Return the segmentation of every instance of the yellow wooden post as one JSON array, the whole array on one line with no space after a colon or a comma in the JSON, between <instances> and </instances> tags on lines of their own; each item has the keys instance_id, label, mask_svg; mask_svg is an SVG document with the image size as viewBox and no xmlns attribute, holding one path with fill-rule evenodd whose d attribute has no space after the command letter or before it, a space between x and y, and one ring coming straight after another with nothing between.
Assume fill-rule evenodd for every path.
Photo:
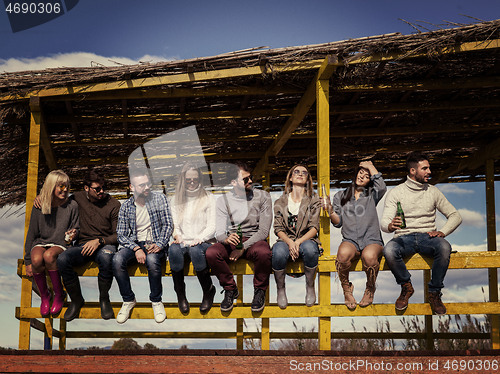
<instances>
[{"instance_id":1,"label":"yellow wooden post","mask_svg":"<svg viewBox=\"0 0 500 374\"><path fill-rule=\"evenodd\" d=\"M27 181L26 202L25 225L25 239L28 230L34 198L36 198L37 190L39 159L40 141L41 110L39 97L32 97L30 100L30 107L31 111L30 124L29 152L28 161ZM30 319L20 319L19 349L30 349ZM21 300L20 304L21 308L27 308L31 307L32 299L32 283L28 278L24 277L22 279Z\"/></svg>"},{"instance_id":2,"label":"yellow wooden post","mask_svg":"<svg viewBox=\"0 0 500 374\"><path fill-rule=\"evenodd\" d=\"M242 318L237 318L236 321L236 331L237 349L238 349L242 350L244 346L244 339L243 337L244 333L243 328L244 330L244 319ZM236 277L236 281L239 292L239 295L237 299L237 305L241 306L243 303L243 275L237 275Z\"/></svg>"},{"instance_id":3,"label":"yellow wooden post","mask_svg":"<svg viewBox=\"0 0 500 374\"><path fill-rule=\"evenodd\" d=\"M494 160L489 158L486 162L486 205L487 227L487 241L488 251L496 251L497 249L496 242L495 201L494 180L495 182L494 171ZM488 269L489 283L489 302L498 302L498 277L497 268ZM500 349L500 315L490 315L491 323L491 341L493 349Z\"/></svg>"},{"instance_id":4,"label":"yellow wooden post","mask_svg":"<svg viewBox=\"0 0 500 374\"><path fill-rule=\"evenodd\" d=\"M329 129L330 125L329 110L329 79L318 79L316 87L316 103L317 125L317 171L318 191L324 183L328 192L330 188L330 138ZM319 343L319 349L324 350L331 350L331 317L319 317L318 325ZM319 305L328 307L331 303L330 273L319 273ZM324 252L324 256L330 256L330 221L326 213L322 213L320 220L320 229L319 238L322 244Z\"/></svg>"},{"instance_id":5,"label":"yellow wooden post","mask_svg":"<svg viewBox=\"0 0 500 374\"><path fill-rule=\"evenodd\" d=\"M66 339L67 323L65 319L64 318L60 318L59 320L60 322L59 326L60 326L59 330L60 334L59 339L59 350L66 350Z\"/></svg>"}]
</instances>

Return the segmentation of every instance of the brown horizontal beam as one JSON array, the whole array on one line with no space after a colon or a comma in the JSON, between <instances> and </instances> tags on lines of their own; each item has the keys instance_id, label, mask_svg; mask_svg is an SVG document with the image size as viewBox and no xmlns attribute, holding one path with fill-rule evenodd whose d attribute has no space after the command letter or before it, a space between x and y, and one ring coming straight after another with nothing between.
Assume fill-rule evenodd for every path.
<instances>
[{"instance_id":1,"label":"brown horizontal beam","mask_svg":"<svg viewBox=\"0 0 500 374\"><path fill-rule=\"evenodd\" d=\"M50 116L47 120L48 123L55 124L62 124L74 122L79 123L102 123L133 122L146 122L169 121L179 121L213 119L253 118L291 116L292 109L283 108L285 109L275 109L227 110L208 112L174 113L145 114L133 115L88 116Z\"/></svg>"},{"instance_id":2,"label":"brown horizontal beam","mask_svg":"<svg viewBox=\"0 0 500 374\"><path fill-rule=\"evenodd\" d=\"M436 79L394 82L371 84L360 84L335 86L330 89L333 96L336 92L372 92L391 91L442 90L480 89L485 88L500 87L500 76L482 76L480 77L459 78L447 79Z\"/></svg>"},{"instance_id":3,"label":"brown horizontal beam","mask_svg":"<svg viewBox=\"0 0 500 374\"><path fill-rule=\"evenodd\" d=\"M495 99L493 100L474 100L454 101L432 102L414 102L392 103L344 105L331 105L331 114L348 114L371 113L411 111L449 110L471 108L498 108L500 105L500 99Z\"/></svg>"},{"instance_id":4,"label":"brown horizontal beam","mask_svg":"<svg viewBox=\"0 0 500 374\"><path fill-rule=\"evenodd\" d=\"M222 88L216 87L194 88L176 88L154 89L137 89L90 93L86 94L57 96L45 99L45 101L58 101L75 100L79 101L83 100L87 101L106 100L127 100L179 98L214 97L238 96L277 95L290 95L303 93L303 90L287 87L246 86L242 87L226 87Z\"/></svg>"}]
</instances>

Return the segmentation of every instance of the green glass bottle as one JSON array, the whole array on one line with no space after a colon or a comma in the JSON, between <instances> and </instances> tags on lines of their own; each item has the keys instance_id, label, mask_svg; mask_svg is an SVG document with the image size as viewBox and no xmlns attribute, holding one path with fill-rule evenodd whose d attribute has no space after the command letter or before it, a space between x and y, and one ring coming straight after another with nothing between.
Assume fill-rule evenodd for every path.
<instances>
[{"instance_id":1,"label":"green glass bottle","mask_svg":"<svg viewBox=\"0 0 500 374\"><path fill-rule=\"evenodd\" d=\"M239 238L239 242L236 246L236 249L240 250L243 249L243 243L242 239L243 239L241 227L241 224L239 224L236 233L237 234Z\"/></svg>"},{"instance_id":2,"label":"green glass bottle","mask_svg":"<svg viewBox=\"0 0 500 374\"><path fill-rule=\"evenodd\" d=\"M406 227L406 223L405 219L404 212L401 206L401 204L398 200L397 204L397 208L396 217L401 217L402 220L402 224L400 226L401 229L405 229Z\"/></svg>"}]
</instances>

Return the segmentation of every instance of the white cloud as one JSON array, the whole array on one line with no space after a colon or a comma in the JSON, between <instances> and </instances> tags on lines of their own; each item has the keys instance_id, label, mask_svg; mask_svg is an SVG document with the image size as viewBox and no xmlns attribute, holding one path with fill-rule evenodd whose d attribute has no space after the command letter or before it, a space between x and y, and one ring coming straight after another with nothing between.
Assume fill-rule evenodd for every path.
<instances>
[{"instance_id":1,"label":"white cloud","mask_svg":"<svg viewBox=\"0 0 500 374\"><path fill-rule=\"evenodd\" d=\"M467 189L460 187L455 184L441 184L437 186L442 193L447 194L461 194L459 195L468 194L473 194L474 192L473 190Z\"/></svg>"},{"instance_id":2,"label":"white cloud","mask_svg":"<svg viewBox=\"0 0 500 374\"><path fill-rule=\"evenodd\" d=\"M42 56L34 58L10 58L6 60L0 58L0 72L9 72L35 70L41 70L50 68L71 67L113 66L138 64L140 62L147 62L152 63L170 61L175 58L167 58L159 56L146 55L136 60L127 57L109 56L101 56L93 53L83 52L74 52L70 53L63 53L46 56Z\"/></svg>"},{"instance_id":3,"label":"white cloud","mask_svg":"<svg viewBox=\"0 0 500 374\"><path fill-rule=\"evenodd\" d=\"M476 211L472 211L467 209L459 209L458 211L462 217L463 220L462 225L466 225L476 227L484 227L485 225L485 216L482 214Z\"/></svg>"}]
</instances>

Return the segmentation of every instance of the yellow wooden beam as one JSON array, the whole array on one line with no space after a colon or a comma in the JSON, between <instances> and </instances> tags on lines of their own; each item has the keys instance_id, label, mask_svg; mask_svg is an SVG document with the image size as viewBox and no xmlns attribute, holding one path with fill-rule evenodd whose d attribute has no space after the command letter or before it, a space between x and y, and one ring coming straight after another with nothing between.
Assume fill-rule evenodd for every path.
<instances>
[{"instance_id":1,"label":"yellow wooden beam","mask_svg":"<svg viewBox=\"0 0 500 374\"><path fill-rule=\"evenodd\" d=\"M97 83L84 84L72 86L58 87L36 90L31 91L23 95L0 95L0 101L5 101L26 99L33 96L45 97L54 96L70 95L119 90L127 90L140 88L172 85L234 78L265 74L268 72L265 66L255 66L251 67L243 67L215 70L202 71L190 73L170 74L161 76ZM279 64L273 65L273 73L279 73L317 69L321 64L323 59L285 64Z\"/></svg>"},{"instance_id":2,"label":"yellow wooden beam","mask_svg":"<svg viewBox=\"0 0 500 374\"><path fill-rule=\"evenodd\" d=\"M406 52L394 51L386 53L379 53L371 55L361 54L363 53L357 54L345 60L347 65L354 64L361 64L375 62L401 60L412 58L421 58L419 57L427 58L441 55L486 50L500 48L500 39L495 39L491 40L486 40L474 42L468 42L457 44L452 47L434 48L432 52L429 52L423 48Z\"/></svg>"},{"instance_id":3,"label":"yellow wooden beam","mask_svg":"<svg viewBox=\"0 0 500 374\"><path fill-rule=\"evenodd\" d=\"M317 75L326 79L317 79L315 92L316 100L316 112L317 124L316 128L317 138L317 171L318 193L324 193L319 191L324 185L329 195L330 177L330 141L329 137L330 131L329 77L322 74ZM324 350L331 350L331 319L328 317L320 317L318 321L319 349ZM331 288L330 273L319 273L319 305L324 306L331 304ZM330 256L330 221L328 215L323 211L320 218L320 227L319 238L322 244L325 256ZM330 69L330 76L333 69Z\"/></svg>"},{"instance_id":4,"label":"yellow wooden beam","mask_svg":"<svg viewBox=\"0 0 500 374\"><path fill-rule=\"evenodd\" d=\"M388 316L433 315L430 304L426 303L410 303L407 309L402 313L396 310L393 304L373 304L365 308L357 308L351 312L344 304L316 305L309 307L302 304L289 304L286 310L282 310L275 304L266 306L262 312L256 313L251 311L250 303L245 303L241 305L235 305L231 312L221 312L218 304L214 304L213 308L208 313L203 314L195 307L191 308L189 314L185 315L180 312L177 303L164 303L167 319L185 320L198 319L231 319L274 318L339 317ZM464 314L487 314L500 315L500 302L466 302L464 303L445 303L448 315ZM150 303L144 302L136 305L131 313L130 319L155 319ZM84 306L79 314L80 319L101 319L99 304L94 302L95 306ZM24 308L17 307L16 312L16 318L41 318L39 307ZM122 303L112 303L115 316L119 311ZM65 306L61 312L61 317L66 312Z\"/></svg>"},{"instance_id":5,"label":"yellow wooden beam","mask_svg":"<svg viewBox=\"0 0 500 374\"><path fill-rule=\"evenodd\" d=\"M236 339L236 335L234 332L218 331L211 332L185 331L157 331L153 332L139 331L71 331L67 333L67 338L106 338L110 339L129 338L151 338L174 339ZM487 339L489 334L483 333L468 333L458 332L456 333L433 333L433 339ZM338 332L332 333L332 339L380 339L380 332L364 332ZM295 339L299 338L306 339L317 339L317 333L313 332L270 332L270 339ZM413 332L409 333L401 332L385 332L383 337L387 339L424 339L426 334ZM257 332L247 332L243 334L244 339L259 339L261 335Z\"/></svg>"},{"instance_id":6,"label":"yellow wooden beam","mask_svg":"<svg viewBox=\"0 0 500 374\"><path fill-rule=\"evenodd\" d=\"M465 269L496 268L500 267L500 252L496 251L492 252L488 251L479 251L475 252L462 252L452 253L450 259L449 269ZM432 268L432 258L422 256L418 254L415 254L409 258L405 259L406 266L410 270L423 270ZM253 275L253 264L246 260L239 260L235 263L231 263L230 268L233 274ZM319 258L318 272L324 273L336 272L335 263L336 255L328 256L324 255ZM81 276L87 276L96 277L98 274L98 267L93 261L85 265L74 270ZM146 266L142 265L133 265L128 268L129 275L133 276L147 276ZM303 262L294 262L287 265L287 273L304 273ZM18 259L17 274L22 277L26 277L24 260ZM351 271L362 271L362 264L360 259L352 262ZM171 270L168 261L162 269L162 276L171 276ZM184 273L191 276L197 275L191 262ZM380 271L388 271L390 270L383 257L380 264Z\"/></svg>"},{"instance_id":7,"label":"yellow wooden beam","mask_svg":"<svg viewBox=\"0 0 500 374\"><path fill-rule=\"evenodd\" d=\"M30 102L31 115L30 122L29 151L28 156L27 186L26 197L25 227L24 234L24 242L28 231L34 200L37 194L38 171L39 163L40 134L41 130L41 113L40 98L36 97L31 97ZM30 323L29 319L20 319L19 344L19 349L29 349L30 345ZM22 283L20 304L22 308L31 307L32 299L32 282L27 278L23 278ZM24 244L23 246L23 255L24 253Z\"/></svg>"}]
</instances>

